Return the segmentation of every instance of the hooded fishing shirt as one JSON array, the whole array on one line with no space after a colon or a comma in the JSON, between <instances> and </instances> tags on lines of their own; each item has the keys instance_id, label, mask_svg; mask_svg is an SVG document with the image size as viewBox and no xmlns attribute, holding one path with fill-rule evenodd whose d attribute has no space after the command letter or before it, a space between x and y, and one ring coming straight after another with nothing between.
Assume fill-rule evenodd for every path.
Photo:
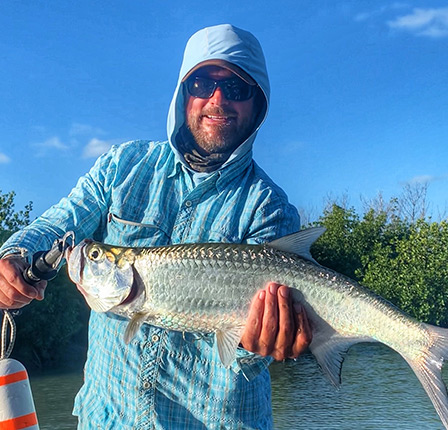
<instances>
[{"instance_id":1,"label":"hooded fishing shirt","mask_svg":"<svg viewBox=\"0 0 448 430\"><path fill-rule=\"evenodd\" d=\"M118 246L149 246L200 242L263 243L299 230L299 219L296 209L288 203L286 196L252 160L252 145L259 127L266 116L269 98L269 84L263 55L258 41L249 33L229 25L221 25L199 31L188 41L178 82L169 111L167 142L135 141L116 146L99 158L90 172L81 178L72 192L22 231L11 237L2 249L2 254L25 249L31 255L37 250L50 248L53 241L71 229L75 232L76 243L87 237ZM145 323L128 346L123 341L128 321L111 313L92 313L89 322L89 344L84 383L75 400L74 414L79 416L79 429L202 429L271 429L273 425L268 366L271 358L262 358L241 349L231 368L227 369L221 364L213 337L169 331ZM181 80L194 66L208 59L222 59L238 65L258 83L266 100L253 132L235 151L218 170L206 174L194 172L187 164L176 144L184 119L185 93Z\"/></svg>"}]
</instances>

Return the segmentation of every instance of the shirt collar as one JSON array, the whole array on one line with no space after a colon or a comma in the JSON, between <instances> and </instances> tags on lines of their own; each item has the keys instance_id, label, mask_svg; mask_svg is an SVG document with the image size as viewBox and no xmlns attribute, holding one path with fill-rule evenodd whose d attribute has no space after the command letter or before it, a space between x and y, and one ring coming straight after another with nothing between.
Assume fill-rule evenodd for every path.
<instances>
[{"instance_id":1,"label":"shirt collar","mask_svg":"<svg viewBox=\"0 0 448 430\"><path fill-rule=\"evenodd\" d=\"M223 166L216 171L209 173L202 173L192 170L184 161L179 159L180 155L176 152L173 151L174 161L172 171L168 174L168 178L173 178L183 172L191 177L194 184L201 182L211 180L215 182L215 185L218 192L222 192L237 176L241 176L252 163L252 150L245 148L247 152L243 154L238 154L239 156L232 160L228 160Z\"/></svg>"}]
</instances>

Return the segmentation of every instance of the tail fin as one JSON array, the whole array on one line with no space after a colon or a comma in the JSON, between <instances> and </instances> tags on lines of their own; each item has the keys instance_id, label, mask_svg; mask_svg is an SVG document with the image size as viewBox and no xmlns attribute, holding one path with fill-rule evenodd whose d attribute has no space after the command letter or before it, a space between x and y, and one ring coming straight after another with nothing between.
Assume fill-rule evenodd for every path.
<instances>
[{"instance_id":1,"label":"tail fin","mask_svg":"<svg viewBox=\"0 0 448 430\"><path fill-rule=\"evenodd\" d=\"M428 350L422 352L421 358L417 361L404 357L413 370L420 381L431 400L438 414L446 429L448 429L448 398L447 389L442 377L442 368L444 360L448 358L448 329L433 326L424 324L425 329L429 332L432 340L432 344Z\"/></svg>"}]
</instances>

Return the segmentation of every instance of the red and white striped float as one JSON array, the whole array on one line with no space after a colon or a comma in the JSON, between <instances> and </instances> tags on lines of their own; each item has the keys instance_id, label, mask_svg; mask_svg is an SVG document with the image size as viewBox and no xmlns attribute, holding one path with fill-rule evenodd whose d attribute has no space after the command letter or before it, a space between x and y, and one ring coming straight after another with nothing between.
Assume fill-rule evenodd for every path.
<instances>
[{"instance_id":1,"label":"red and white striped float","mask_svg":"<svg viewBox=\"0 0 448 430\"><path fill-rule=\"evenodd\" d=\"M0 361L0 430L16 430L20 429L35 430L39 430L38 423L27 372L24 366L16 360L8 358Z\"/></svg>"},{"instance_id":2,"label":"red and white striped float","mask_svg":"<svg viewBox=\"0 0 448 430\"><path fill-rule=\"evenodd\" d=\"M0 348L0 430L39 430L38 422L27 372L25 368L19 361L9 358L15 339L15 324L13 319L8 311L3 311L3 320L1 329ZM7 340L8 322L10 326L10 340L9 347L6 349Z\"/></svg>"}]
</instances>

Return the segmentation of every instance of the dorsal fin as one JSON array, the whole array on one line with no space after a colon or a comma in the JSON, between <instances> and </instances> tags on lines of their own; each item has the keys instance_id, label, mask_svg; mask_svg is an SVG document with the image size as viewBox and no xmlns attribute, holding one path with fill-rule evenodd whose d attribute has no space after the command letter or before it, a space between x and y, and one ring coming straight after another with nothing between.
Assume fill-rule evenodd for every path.
<instances>
[{"instance_id":1,"label":"dorsal fin","mask_svg":"<svg viewBox=\"0 0 448 430\"><path fill-rule=\"evenodd\" d=\"M278 239L268 243L269 246L282 251L296 254L317 264L311 255L310 250L311 245L325 232L326 228L324 227L315 227L313 228L305 229Z\"/></svg>"}]
</instances>

